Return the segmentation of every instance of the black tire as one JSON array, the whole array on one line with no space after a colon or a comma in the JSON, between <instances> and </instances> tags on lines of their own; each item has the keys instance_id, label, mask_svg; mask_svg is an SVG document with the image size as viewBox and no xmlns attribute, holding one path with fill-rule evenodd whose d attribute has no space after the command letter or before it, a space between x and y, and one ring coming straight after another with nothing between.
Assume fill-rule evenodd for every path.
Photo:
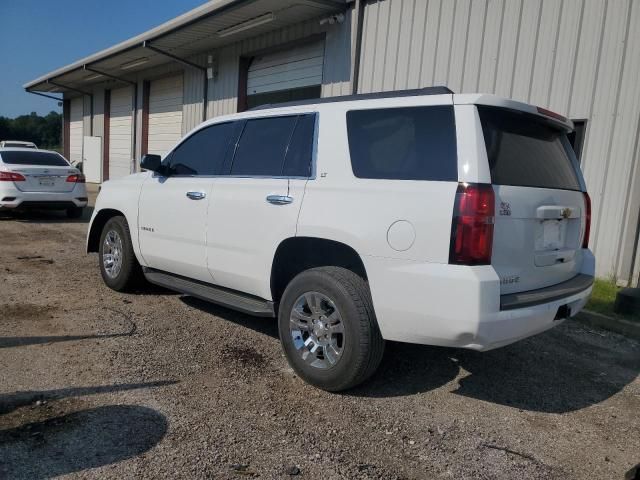
<instances>
[{"instance_id":1,"label":"black tire","mask_svg":"<svg viewBox=\"0 0 640 480\"><path fill-rule=\"evenodd\" d=\"M66 214L68 218L73 219L81 218L83 214L83 207L71 207L66 210Z\"/></svg>"},{"instance_id":2,"label":"black tire","mask_svg":"<svg viewBox=\"0 0 640 480\"><path fill-rule=\"evenodd\" d=\"M287 359L290 365L301 378L308 383L324 390L336 392L351 388L367 380L376 370L383 356L385 344L378 327L367 282L352 271L338 267L319 267L302 272L289 283L281 299L278 318L280 339ZM290 317L295 304L307 292L317 292L327 297L334 303L340 314L344 328L344 335L342 339L342 351L335 364L326 368L317 368L304 361L301 352L296 347L290 328Z\"/></svg>"},{"instance_id":3,"label":"black tire","mask_svg":"<svg viewBox=\"0 0 640 480\"><path fill-rule=\"evenodd\" d=\"M119 292L127 292L137 289L140 285L143 278L142 269L135 256L130 235L128 224L126 220L123 216L114 216L108 220L104 226L100 236L99 253L99 260L101 275L106 285L112 289ZM122 261L120 270L117 274L112 276L107 272L103 258L105 247L105 238L110 231L114 231L122 241L121 257Z\"/></svg>"}]
</instances>

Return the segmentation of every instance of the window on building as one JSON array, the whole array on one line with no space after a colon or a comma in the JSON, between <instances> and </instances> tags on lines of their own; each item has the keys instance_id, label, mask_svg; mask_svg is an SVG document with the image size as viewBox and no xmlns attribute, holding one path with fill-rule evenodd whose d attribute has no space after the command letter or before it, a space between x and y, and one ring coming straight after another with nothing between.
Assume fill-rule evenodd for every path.
<instances>
[{"instance_id":1,"label":"window on building","mask_svg":"<svg viewBox=\"0 0 640 480\"><path fill-rule=\"evenodd\" d=\"M170 175L217 175L222 173L222 168L233 129L233 123L224 123L210 126L196 132L181 143L171 154L168 160Z\"/></svg>"},{"instance_id":2,"label":"window on building","mask_svg":"<svg viewBox=\"0 0 640 480\"><path fill-rule=\"evenodd\" d=\"M575 130L567 135L569 141L572 146L577 158L579 163L581 163L581 156L584 144L586 131L586 125L587 121L583 119L573 120Z\"/></svg>"},{"instance_id":3,"label":"window on building","mask_svg":"<svg viewBox=\"0 0 640 480\"><path fill-rule=\"evenodd\" d=\"M316 85L314 86L277 91L255 94L251 94L247 96L247 107L250 109L262 105L276 104L288 102L320 98L321 96L321 85Z\"/></svg>"},{"instance_id":4,"label":"window on building","mask_svg":"<svg viewBox=\"0 0 640 480\"><path fill-rule=\"evenodd\" d=\"M452 106L415 107L361 110L347 112L347 122L349 145L353 172L356 178L457 181L457 154L454 112Z\"/></svg>"}]
</instances>

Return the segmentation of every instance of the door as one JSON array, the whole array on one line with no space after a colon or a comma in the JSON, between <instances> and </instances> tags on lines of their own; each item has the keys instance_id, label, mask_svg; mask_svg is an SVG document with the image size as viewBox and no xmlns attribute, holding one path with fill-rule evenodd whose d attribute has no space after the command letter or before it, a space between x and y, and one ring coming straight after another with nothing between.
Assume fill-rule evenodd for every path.
<instances>
[{"instance_id":1,"label":"door","mask_svg":"<svg viewBox=\"0 0 640 480\"><path fill-rule=\"evenodd\" d=\"M183 79L181 75L155 80L150 83L148 125L148 153L163 155L173 148L182 136Z\"/></svg>"},{"instance_id":2,"label":"door","mask_svg":"<svg viewBox=\"0 0 640 480\"><path fill-rule=\"evenodd\" d=\"M83 139L83 172L85 175L87 182L94 183L100 183L102 174L102 137L92 136L85 136Z\"/></svg>"},{"instance_id":3,"label":"door","mask_svg":"<svg viewBox=\"0 0 640 480\"><path fill-rule=\"evenodd\" d=\"M251 108L258 105L316 98L320 98L323 75L324 53L324 41L310 43L291 49L266 54L255 57L249 67L247 79L247 107Z\"/></svg>"},{"instance_id":4,"label":"door","mask_svg":"<svg viewBox=\"0 0 640 480\"><path fill-rule=\"evenodd\" d=\"M234 125L230 123L223 123L203 128L187 138L162 161L166 169L166 175L152 174L143 183L139 205L139 239L142 256L149 267L211 283L212 279L207 267L206 250L208 212L213 176L221 173Z\"/></svg>"},{"instance_id":5,"label":"door","mask_svg":"<svg viewBox=\"0 0 640 480\"><path fill-rule=\"evenodd\" d=\"M265 298L270 300L270 273L273 257L280 242L287 238L295 236L298 216L302 202L306 183L312 172L312 156L315 134L315 114L250 119L245 122L230 166L226 169L228 176L214 178L207 225L207 258L210 271L216 284Z\"/></svg>"},{"instance_id":6,"label":"door","mask_svg":"<svg viewBox=\"0 0 640 480\"><path fill-rule=\"evenodd\" d=\"M501 293L505 294L542 288L569 280L581 271L583 242L587 214L583 181L572 149L563 130L539 116L493 107L479 105L478 110L482 126L496 202L492 258L492 263L501 280Z\"/></svg>"},{"instance_id":7,"label":"door","mask_svg":"<svg viewBox=\"0 0 640 480\"><path fill-rule=\"evenodd\" d=\"M73 164L75 164L83 161L83 110L84 102L83 97L75 97L70 100L70 105L69 146L69 161Z\"/></svg>"},{"instance_id":8,"label":"door","mask_svg":"<svg viewBox=\"0 0 640 480\"><path fill-rule=\"evenodd\" d=\"M132 87L126 87L111 91L109 119L109 179L121 178L130 174L132 165L132 111L133 107L132 96Z\"/></svg>"}]
</instances>

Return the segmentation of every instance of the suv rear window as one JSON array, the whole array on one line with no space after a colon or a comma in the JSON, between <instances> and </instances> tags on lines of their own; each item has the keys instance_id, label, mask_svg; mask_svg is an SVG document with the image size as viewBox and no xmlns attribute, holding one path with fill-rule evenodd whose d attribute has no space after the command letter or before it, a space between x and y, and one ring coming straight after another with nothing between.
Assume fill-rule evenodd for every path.
<instances>
[{"instance_id":1,"label":"suv rear window","mask_svg":"<svg viewBox=\"0 0 640 480\"><path fill-rule=\"evenodd\" d=\"M55 153L32 151L3 151L0 156L5 164L27 165L46 166L69 166L68 162L61 156Z\"/></svg>"},{"instance_id":2,"label":"suv rear window","mask_svg":"<svg viewBox=\"0 0 640 480\"><path fill-rule=\"evenodd\" d=\"M535 115L496 107L478 106L493 184L569 190L580 190L580 184L577 174L572 151L565 132Z\"/></svg>"},{"instance_id":3,"label":"suv rear window","mask_svg":"<svg viewBox=\"0 0 640 480\"><path fill-rule=\"evenodd\" d=\"M347 122L349 144L353 173L358 178L416 180L457 181L457 155L455 121L453 106L437 106L394 108L348 111Z\"/></svg>"}]
</instances>

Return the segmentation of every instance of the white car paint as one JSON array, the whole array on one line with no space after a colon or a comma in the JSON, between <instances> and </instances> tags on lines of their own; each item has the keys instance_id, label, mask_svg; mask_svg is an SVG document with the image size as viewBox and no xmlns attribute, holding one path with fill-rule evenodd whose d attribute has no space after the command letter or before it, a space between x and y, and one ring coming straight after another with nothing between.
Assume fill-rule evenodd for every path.
<instances>
[{"instance_id":1,"label":"white car paint","mask_svg":"<svg viewBox=\"0 0 640 480\"><path fill-rule=\"evenodd\" d=\"M152 173L144 173L105 183L94 212L94 220L104 207L122 211L129 223L134 247L139 263L271 300L270 274L276 248L283 240L295 236L333 240L350 246L358 253L365 267L382 336L390 340L485 350L511 343L562 323L554 319L559 305L570 305L572 316L585 305L592 288L556 301L510 310L500 311L500 295L564 282L579 273L594 276L594 259L591 251L580 246L585 224L582 192L553 191L545 193L536 188L494 187L497 205L504 196L513 204L516 215L508 220L496 219L493 249L495 264L478 266L450 265L449 260L453 208L459 182L491 183L486 149L476 104L493 105L540 115L536 107L488 95L444 95L434 95L371 99L294 106L245 112L211 119L193 130L224 121L298 113L318 113L314 174L307 180L218 176L193 178L187 186L165 179L164 188ZM345 113L351 110L425 105L454 105L458 154L458 182L379 180L355 178L351 167ZM533 257L530 244L520 248L511 240L536 236L534 217L540 207L559 207L572 206L571 260L544 270L527 267ZM284 193L286 182L295 201L287 206L272 206L263 201L266 195ZM501 286L501 278L512 274L514 270L527 278L518 285ZM184 202L184 194L193 189L206 192L208 200ZM570 129L572 123L556 120L562 128ZM161 228L161 236L147 230ZM402 229L391 230L399 221ZM578 171L583 192L585 183Z\"/></svg>"},{"instance_id":2,"label":"white car paint","mask_svg":"<svg viewBox=\"0 0 640 480\"><path fill-rule=\"evenodd\" d=\"M22 208L30 202L40 202L46 207L46 203L67 203L71 206L82 207L87 206L87 195L85 183L73 182L67 182L68 176L82 174L79 170L71 166L65 158L56 152L44 150L36 150L32 148L17 148L9 147L0 149L0 172L15 173L20 175L25 179L21 181L0 181L0 210L13 210ZM55 155L65 164L58 166L17 164L3 162L3 153L10 152L22 152L33 154Z\"/></svg>"}]
</instances>

